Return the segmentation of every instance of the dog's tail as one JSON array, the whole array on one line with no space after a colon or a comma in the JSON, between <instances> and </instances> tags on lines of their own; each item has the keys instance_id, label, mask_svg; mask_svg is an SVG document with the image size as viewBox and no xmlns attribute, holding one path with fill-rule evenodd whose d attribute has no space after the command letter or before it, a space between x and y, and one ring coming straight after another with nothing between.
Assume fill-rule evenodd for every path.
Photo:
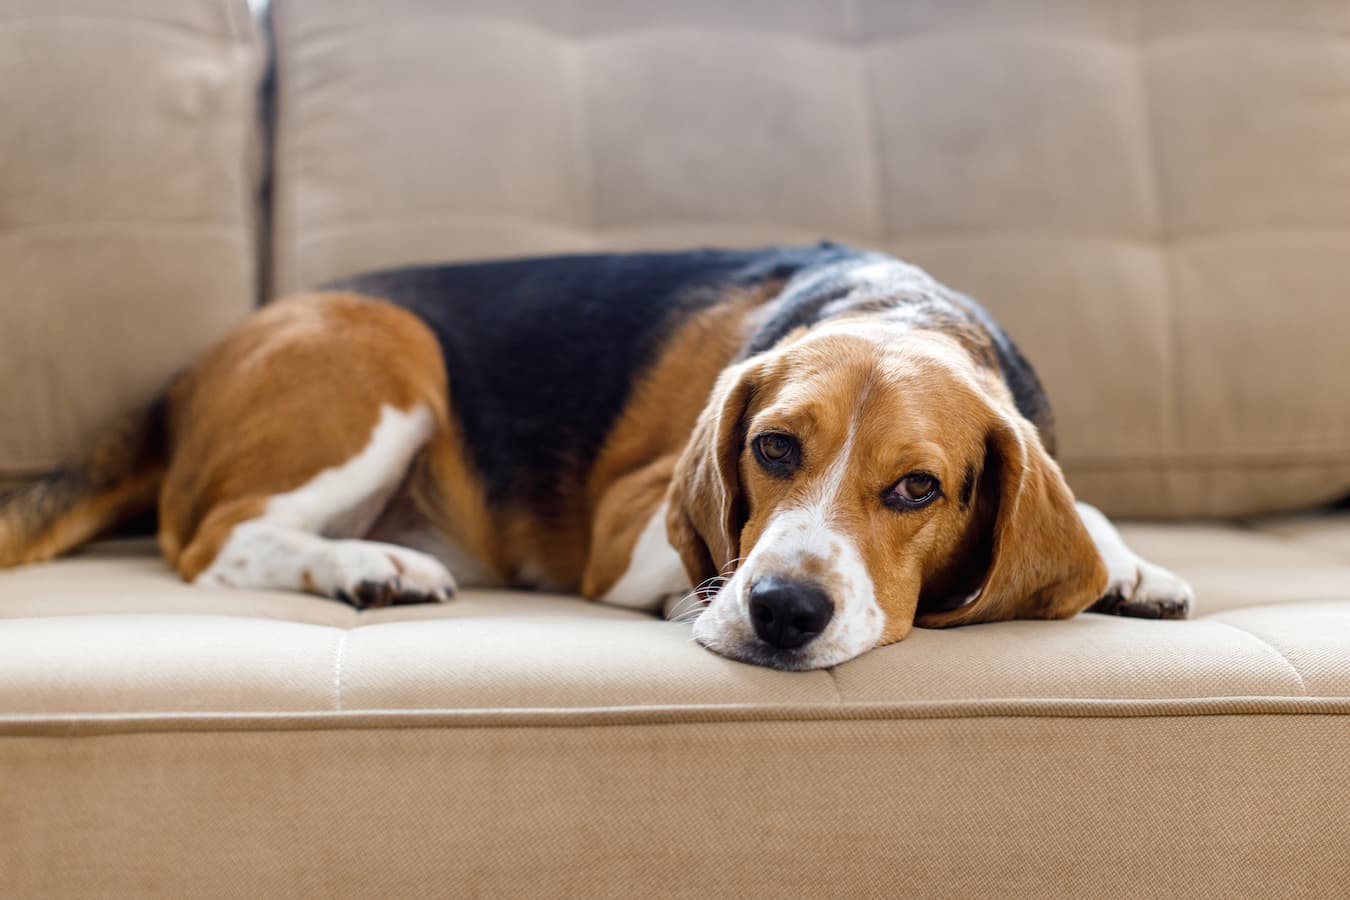
<instances>
[{"instance_id":1,"label":"dog's tail","mask_svg":"<svg viewBox=\"0 0 1350 900\"><path fill-rule=\"evenodd\" d=\"M76 547L125 520L153 508L164 473L166 456L165 429L166 398L162 397L148 407L128 417L98 438L88 456L76 464L59 467L6 493L0 493L0 569L50 559Z\"/></svg>"}]
</instances>

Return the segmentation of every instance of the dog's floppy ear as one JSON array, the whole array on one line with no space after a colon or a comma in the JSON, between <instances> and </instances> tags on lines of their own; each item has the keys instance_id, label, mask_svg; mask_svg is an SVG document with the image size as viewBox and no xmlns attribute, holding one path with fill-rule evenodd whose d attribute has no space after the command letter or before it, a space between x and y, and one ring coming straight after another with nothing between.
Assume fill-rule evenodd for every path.
<instances>
[{"instance_id":1,"label":"dog's floppy ear","mask_svg":"<svg viewBox=\"0 0 1350 900\"><path fill-rule=\"evenodd\" d=\"M980 504L994 504L992 541L988 543L988 570L974 598L955 608L920 614L915 623L923 627L941 627L1020 618L1067 618L1099 600L1107 583L1107 569L1078 514L1072 496L1060 470L1044 448L1033 425L1020 418L1002 418L993 425L986 440L986 460L980 479Z\"/></svg>"},{"instance_id":2,"label":"dog's floppy ear","mask_svg":"<svg viewBox=\"0 0 1350 900\"><path fill-rule=\"evenodd\" d=\"M738 555L740 533L746 518L745 499L740 485L739 458L745 439L745 415L758 383L759 367L755 362L744 362L723 371L674 470L668 500L667 526L669 539L679 555L692 584L697 585L721 573Z\"/></svg>"}]
</instances>

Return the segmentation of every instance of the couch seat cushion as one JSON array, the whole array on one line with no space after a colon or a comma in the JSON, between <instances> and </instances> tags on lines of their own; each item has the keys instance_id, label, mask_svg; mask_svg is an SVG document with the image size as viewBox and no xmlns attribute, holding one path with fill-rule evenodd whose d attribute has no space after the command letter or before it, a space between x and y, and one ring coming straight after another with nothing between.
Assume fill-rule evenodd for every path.
<instances>
[{"instance_id":1,"label":"couch seat cushion","mask_svg":"<svg viewBox=\"0 0 1350 900\"><path fill-rule=\"evenodd\" d=\"M565 597L470 591L450 604L360 612L302 595L199 591L177 583L146 542L107 543L55 564L0 574L0 896L560 896L1112 896L1122 889L1148 896L1329 896L1343 893L1350 722L1350 564L1329 536L1346 532L1346 518L1223 526L1135 526L1127 535L1139 549L1193 579L1204 613L1190 622L1145 622L1086 614L1065 623L1017 622L924 632L829 671L785 674L722 660L691 643L686 627Z\"/></svg>"},{"instance_id":2,"label":"couch seat cushion","mask_svg":"<svg viewBox=\"0 0 1350 900\"><path fill-rule=\"evenodd\" d=\"M724 660L693 644L685 626L564 596L469 589L452 603L360 611L309 595L194 589L177 582L146 541L108 542L69 560L0 574L0 716L21 717L301 714L431 711L583 712L660 710L663 717L710 710L842 711L857 706L912 709L935 704L1072 703L1088 708L1128 709L1133 704L1246 699L1350 698L1350 562L1326 539L1348 516L1313 522L1282 521L1252 526L1132 526L1126 534L1141 551L1191 578L1200 597L1200 616L1188 622L1160 622L1084 614L1066 622L1011 622L940 631L918 629L907 639L830 670L787 674Z\"/></svg>"}]
</instances>

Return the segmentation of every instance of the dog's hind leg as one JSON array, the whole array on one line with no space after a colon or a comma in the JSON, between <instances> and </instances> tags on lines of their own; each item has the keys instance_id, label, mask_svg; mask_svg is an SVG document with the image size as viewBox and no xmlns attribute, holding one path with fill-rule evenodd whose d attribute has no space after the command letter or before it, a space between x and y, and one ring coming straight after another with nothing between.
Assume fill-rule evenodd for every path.
<instances>
[{"instance_id":1,"label":"dog's hind leg","mask_svg":"<svg viewBox=\"0 0 1350 900\"><path fill-rule=\"evenodd\" d=\"M385 406L366 448L343 464L323 471L295 490L269 497L258 511L256 501L245 500L220 506L203 522L202 536L212 535L228 522L228 533L209 565L193 578L195 584L260 589L304 590L340 599L360 607L429 600L448 600L456 588L452 576L437 559L403 546L341 536L365 534L404 479L411 460L429 438L434 421L425 406L402 411Z\"/></svg>"},{"instance_id":2,"label":"dog's hind leg","mask_svg":"<svg viewBox=\"0 0 1350 900\"><path fill-rule=\"evenodd\" d=\"M405 486L423 451L447 425L445 377L436 340L412 314L380 302L342 295L319 295L273 305L249 320L195 368L171 397L170 432L171 459L161 498L161 547L184 578L197 584L256 589L301 590L337 598L360 606L449 598L456 585L443 564L427 554L392 544L363 540L387 505Z\"/></svg>"},{"instance_id":3,"label":"dog's hind leg","mask_svg":"<svg viewBox=\"0 0 1350 900\"><path fill-rule=\"evenodd\" d=\"M1119 532L1100 510L1079 501L1076 505L1081 519L1108 568L1109 582L1103 596L1088 611L1140 618L1188 618L1194 606L1194 594L1189 584L1178 575L1139 556L1127 546Z\"/></svg>"}]
</instances>

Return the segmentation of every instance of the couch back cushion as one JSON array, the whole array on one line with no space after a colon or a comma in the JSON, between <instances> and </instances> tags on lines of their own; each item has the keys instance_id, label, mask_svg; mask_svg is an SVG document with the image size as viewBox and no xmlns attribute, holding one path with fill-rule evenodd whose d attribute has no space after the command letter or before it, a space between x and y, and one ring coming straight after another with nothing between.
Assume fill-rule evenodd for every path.
<instances>
[{"instance_id":1,"label":"couch back cushion","mask_svg":"<svg viewBox=\"0 0 1350 900\"><path fill-rule=\"evenodd\" d=\"M256 203L260 150L256 97L263 52L245 0L0 0L0 364L0 481L30 475L82 450L93 432L131 407L149 400L181 368L254 304L257 276Z\"/></svg>"},{"instance_id":2,"label":"couch back cushion","mask_svg":"<svg viewBox=\"0 0 1350 900\"><path fill-rule=\"evenodd\" d=\"M284 293L363 269L418 262L571 251L799 242L826 236L896 253L985 302L1039 368L1059 415L1063 462L1077 493L1116 514L1174 516L1254 513L1327 501L1350 490L1350 123L1350 5L1314 0L1280 3L1017 0L1005 3L868 0L582 0L568 4L547 0L273 0L279 62L273 291Z\"/></svg>"}]
</instances>

